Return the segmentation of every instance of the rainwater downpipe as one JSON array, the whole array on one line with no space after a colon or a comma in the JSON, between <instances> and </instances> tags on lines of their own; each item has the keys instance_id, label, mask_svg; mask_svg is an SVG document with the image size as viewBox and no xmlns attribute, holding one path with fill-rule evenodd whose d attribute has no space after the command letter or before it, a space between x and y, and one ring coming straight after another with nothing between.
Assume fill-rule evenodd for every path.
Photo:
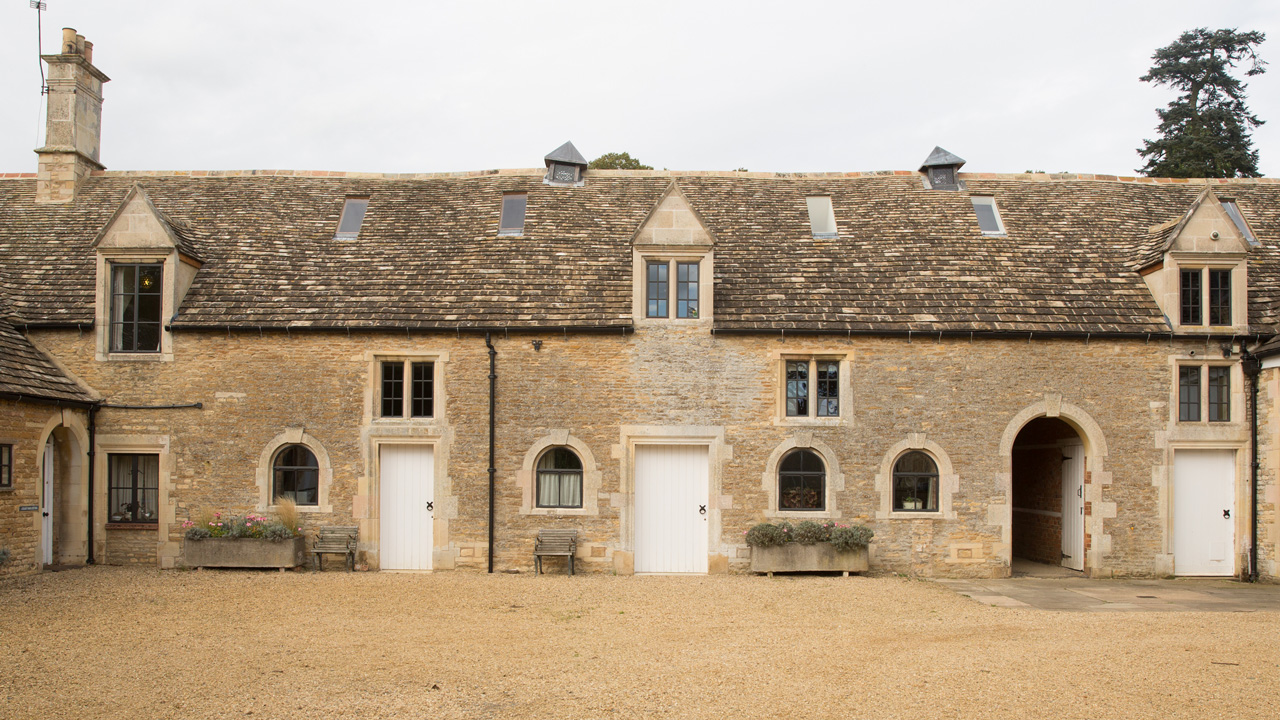
<instances>
[{"instance_id":1,"label":"rainwater downpipe","mask_svg":"<svg viewBox=\"0 0 1280 720\"><path fill-rule=\"evenodd\" d=\"M485 343L488 350L490 367L489 372L489 434L488 477L488 501L489 505L488 520L488 573L494 573L495 497L495 424L496 358L497 352L491 341L491 333L485 333Z\"/></svg>"},{"instance_id":2,"label":"rainwater downpipe","mask_svg":"<svg viewBox=\"0 0 1280 720\"><path fill-rule=\"evenodd\" d=\"M1258 387L1261 368L1261 361L1247 350L1242 348L1241 356L1242 368L1249 381L1251 447L1250 476L1250 492L1251 498L1250 527L1249 569L1248 582L1258 582L1258 559L1257 544L1258 528L1258 469L1259 465L1258 454Z\"/></svg>"},{"instance_id":3,"label":"rainwater downpipe","mask_svg":"<svg viewBox=\"0 0 1280 720\"><path fill-rule=\"evenodd\" d=\"M95 565L94 548L94 497L96 442L96 413L99 408L98 403L88 407L87 492L87 513L88 517L87 530L87 548L86 565Z\"/></svg>"}]
</instances>

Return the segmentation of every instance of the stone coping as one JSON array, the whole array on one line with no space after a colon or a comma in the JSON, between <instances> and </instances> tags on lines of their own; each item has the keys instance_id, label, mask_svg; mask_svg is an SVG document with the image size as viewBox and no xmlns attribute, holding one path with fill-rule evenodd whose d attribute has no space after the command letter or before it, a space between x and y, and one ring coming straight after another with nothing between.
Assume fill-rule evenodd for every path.
<instances>
[{"instance_id":1,"label":"stone coping","mask_svg":"<svg viewBox=\"0 0 1280 720\"><path fill-rule=\"evenodd\" d=\"M422 179L469 178L500 176L543 176L546 170L539 168L423 173L391 173L309 170L261 169L241 170L161 170L155 171L133 170L123 171L93 170L91 176L116 177L280 177L411 180ZM1180 178L1146 177L1083 173L958 173L960 180L1020 180L1038 182L1073 180L1119 182L1141 184L1224 184L1247 183L1271 184L1280 183L1280 178ZM917 171L789 172L687 171L652 170L589 170L589 175L604 177L700 177L766 179L814 179L867 178L901 176L921 176ZM39 173L0 173L0 179L36 179Z\"/></svg>"}]
</instances>

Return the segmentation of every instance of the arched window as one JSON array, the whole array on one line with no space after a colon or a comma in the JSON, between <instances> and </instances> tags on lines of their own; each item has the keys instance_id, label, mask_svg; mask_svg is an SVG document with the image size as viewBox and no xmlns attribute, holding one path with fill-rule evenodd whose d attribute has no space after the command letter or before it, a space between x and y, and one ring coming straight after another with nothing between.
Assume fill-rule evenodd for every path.
<instances>
[{"instance_id":1,"label":"arched window","mask_svg":"<svg viewBox=\"0 0 1280 720\"><path fill-rule=\"evenodd\" d=\"M911 451L899 458L893 468L893 511L938 511L938 494L939 476L937 466L933 459L922 451Z\"/></svg>"},{"instance_id":2,"label":"arched window","mask_svg":"<svg viewBox=\"0 0 1280 720\"><path fill-rule=\"evenodd\" d=\"M818 455L811 450L797 449L788 454L780 464L778 478L778 510L809 510L818 511L825 510L825 488L826 472L824 464Z\"/></svg>"},{"instance_id":3,"label":"arched window","mask_svg":"<svg viewBox=\"0 0 1280 720\"><path fill-rule=\"evenodd\" d=\"M313 452L305 446L294 444L281 448L273 461L273 504L281 499L292 499L300 506L314 506L319 504L319 465Z\"/></svg>"},{"instance_id":4,"label":"arched window","mask_svg":"<svg viewBox=\"0 0 1280 720\"><path fill-rule=\"evenodd\" d=\"M547 450L538 461L536 473L537 478L536 503L539 508L582 508L583 469L581 460L571 449L564 447L556 447Z\"/></svg>"}]
</instances>

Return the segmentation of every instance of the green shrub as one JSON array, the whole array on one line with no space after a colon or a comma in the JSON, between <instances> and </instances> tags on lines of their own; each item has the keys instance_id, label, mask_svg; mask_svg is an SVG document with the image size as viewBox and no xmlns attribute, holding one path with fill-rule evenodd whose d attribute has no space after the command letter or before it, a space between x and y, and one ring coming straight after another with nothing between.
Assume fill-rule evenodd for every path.
<instances>
[{"instance_id":1,"label":"green shrub","mask_svg":"<svg viewBox=\"0 0 1280 720\"><path fill-rule=\"evenodd\" d=\"M296 533L284 524L280 522L271 522L261 528L261 538L273 541L281 541L295 537Z\"/></svg>"},{"instance_id":2,"label":"green shrub","mask_svg":"<svg viewBox=\"0 0 1280 720\"><path fill-rule=\"evenodd\" d=\"M184 534L184 538L191 540L200 540L212 537L212 534L207 527L197 526L194 525L187 528Z\"/></svg>"},{"instance_id":3,"label":"green shrub","mask_svg":"<svg viewBox=\"0 0 1280 720\"><path fill-rule=\"evenodd\" d=\"M783 544L790 541L778 526L770 523L760 523L750 529L746 534L746 542L753 547L771 547Z\"/></svg>"},{"instance_id":4,"label":"green shrub","mask_svg":"<svg viewBox=\"0 0 1280 720\"><path fill-rule=\"evenodd\" d=\"M849 526L837 525L830 529L830 541L838 551L848 551L858 548L866 548L875 532L865 525L853 525Z\"/></svg>"},{"instance_id":5,"label":"green shrub","mask_svg":"<svg viewBox=\"0 0 1280 720\"><path fill-rule=\"evenodd\" d=\"M242 517L236 516L224 518L221 513L205 514L198 522L188 521L183 523L185 537L190 540L200 540L208 538L226 538L230 539L251 538L263 538L274 541L287 540L301 535L296 526L290 527L288 523L280 520L271 520L265 516L252 513Z\"/></svg>"},{"instance_id":6,"label":"green shrub","mask_svg":"<svg viewBox=\"0 0 1280 720\"><path fill-rule=\"evenodd\" d=\"M799 523L795 526L794 531L793 538L795 542L806 545L811 545L820 542L826 542L830 540L831 536L831 524L820 524L816 522L807 520Z\"/></svg>"},{"instance_id":7,"label":"green shrub","mask_svg":"<svg viewBox=\"0 0 1280 720\"><path fill-rule=\"evenodd\" d=\"M806 545L810 545L820 542L831 542L837 551L845 552L866 547L875 533L864 525L845 525L832 522L820 523L813 521L803 521L793 526L789 521L775 523L759 523L745 533L745 538L748 545L754 547L772 547L794 542Z\"/></svg>"}]
</instances>

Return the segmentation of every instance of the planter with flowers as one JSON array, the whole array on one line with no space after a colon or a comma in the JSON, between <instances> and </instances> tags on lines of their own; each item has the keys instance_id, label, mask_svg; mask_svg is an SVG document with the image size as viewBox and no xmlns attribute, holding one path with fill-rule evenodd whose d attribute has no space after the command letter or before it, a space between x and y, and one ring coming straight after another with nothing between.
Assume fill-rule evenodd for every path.
<instances>
[{"instance_id":1,"label":"planter with flowers","mask_svg":"<svg viewBox=\"0 0 1280 720\"><path fill-rule=\"evenodd\" d=\"M847 525L830 522L822 523L803 521L794 525L785 521L780 523L760 523L746 532L746 541L751 547L751 571L771 574L775 572L841 572L845 574L866 571L869 567L867 545L874 534L871 529L863 525Z\"/></svg>"},{"instance_id":2,"label":"planter with flowers","mask_svg":"<svg viewBox=\"0 0 1280 720\"><path fill-rule=\"evenodd\" d=\"M183 523L185 529L182 564L188 567L275 568L292 568L304 563L306 554L305 538L299 530L299 516L295 505L290 501L281 501L277 508L278 518L272 519L262 515L229 516L222 513L214 513L197 521L187 521Z\"/></svg>"}]
</instances>

